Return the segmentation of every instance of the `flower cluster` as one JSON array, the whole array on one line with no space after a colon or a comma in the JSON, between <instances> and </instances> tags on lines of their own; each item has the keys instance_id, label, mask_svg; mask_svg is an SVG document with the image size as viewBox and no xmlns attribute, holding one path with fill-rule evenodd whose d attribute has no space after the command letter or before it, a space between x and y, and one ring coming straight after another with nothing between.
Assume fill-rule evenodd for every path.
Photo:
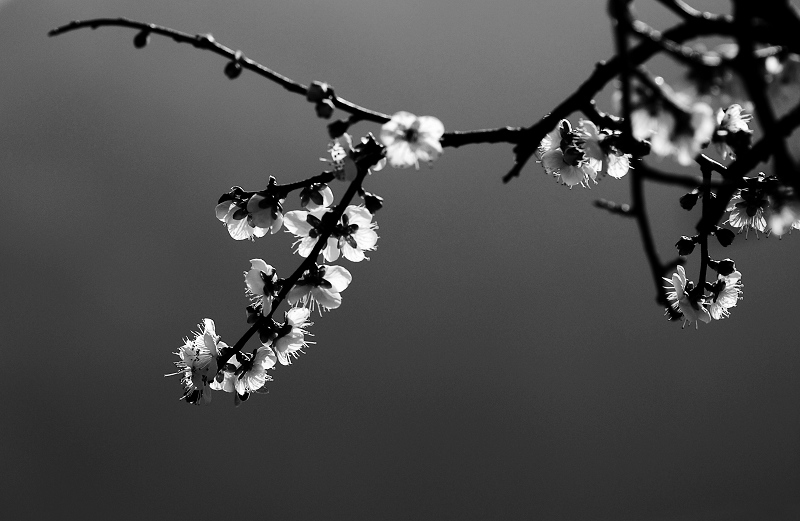
<instances>
[{"instance_id":1,"label":"flower cluster","mask_svg":"<svg viewBox=\"0 0 800 521\"><path fill-rule=\"evenodd\" d=\"M754 231L757 237L759 233L774 234L780 236L793 229L800 229L800 201L781 190L777 178L761 173L757 176L743 179L745 187L737 190L731 199L727 208L729 215L727 222L740 233L744 232L746 237L750 230Z\"/></svg>"},{"instance_id":2,"label":"flower cluster","mask_svg":"<svg viewBox=\"0 0 800 521\"><path fill-rule=\"evenodd\" d=\"M719 320L728 317L730 308L735 307L742 294L741 272L735 271L732 260L726 260L708 264L718 270L718 278L712 285L696 285L687 278L684 267L679 265L671 278L664 278L667 299L673 312L678 314L683 320L683 327L694 324L696 328L699 322L709 323L712 319ZM710 294L706 294L706 289L710 290Z\"/></svg>"},{"instance_id":3,"label":"flower cluster","mask_svg":"<svg viewBox=\"0 0 800 521\"><path fill-rule=\"evenodd\" d=\"M597 183L598 174L607 174L618 179L623 177L629 170L630 155L622 153L614 144L617 136L608 130L600 131L592 121L580 120L578 128L574 129L568 120L561 120L557 128L543 139L539 147L539 158L546 172L571 188L577 185L588 187L590 181Z\"/></svg>"},{"instance_id":4,"label":"flower cluster","mask_svg":"<svg viewBox=\"0 0 800 521\"><path fill-rule=\"evenodd\" d=\"M260 192L247 192L236 186L221 197L216 207L216 216L226 226L231 237L236 240L252 239L265 236L268 232L274 234L281 228L283 221L283 204L285 197L275 191L275 179L271 177L268 188Z\"/></svg>"},{"instance_id":5,"label":"flower cluster","mask_svg":"<svg viewBox=\"0 0 800 521\"><path fill-rule=\"evenodd\" d=\"M441 151L442 124L434 117L417 118L407 113L399 113L382 129L382 139L390 144L388 150L370 135L355 145L349 135L344 134L329 146L332 170L298 183L280 186L272 176L265 190L250 193L236 186L220 198L216 208L217 218L225 224L231 237L236 240L249 239L275 233L285 225L287 231L295 236L294 249L304 260L291 276L282 279L275 268L262 259L250 259L250 269L244 271L245 292L251 303L246 308L250 330L232 347L220 341L212 319L205 319L200 330L177 351L178 366L184 387L183 400L193 404L209 403L212 390L233 393L236 405L247 399L252 393L261 392L271 377L268 372L279 365L289 365L309 344L310 313L316 308L320 314L341 307L343 291L352 283L352 274L342 266L316 263L320 253L326 262L333 264L340 256L355 263L367 259L365 253L376 249L378 237L373 216L382 206L384 200L378 195L365 191L361 185L367 175L382 168L386 154L394 166L409 166L407 162L432 161ZM335 179L350 182L351 186L335 207L333 191L327 183ZM300 188L300 209L284 212L287 193ZM242 349L247 340L257 332L260 345L248 353ZM283 301L290 306L279 323L272 318ZM361 195L365 206L349 204L355 194Z\"/></svg>"}]
</instances>

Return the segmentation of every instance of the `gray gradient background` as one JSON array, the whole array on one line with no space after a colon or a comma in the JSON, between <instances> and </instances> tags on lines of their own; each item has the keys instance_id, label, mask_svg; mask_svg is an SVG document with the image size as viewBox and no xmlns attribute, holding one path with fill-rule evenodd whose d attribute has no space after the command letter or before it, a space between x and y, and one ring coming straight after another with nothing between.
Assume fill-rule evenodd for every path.
<instances>
[{"instance_id":1,"label":"gray gradient background","mask_svg":"<svg viewBox=\"0 0 800 521\"><path fill-rule=\"evenodd\" d=\"M341 308L315 321L315 345L291 367L276 370L268 392L235 410L230 396L218 394L208 409L184 405L177 377L168 379L175 349L203 316L213 317L224 340L234 342L245 329L242 272L252 257L263 257L286 276L298 265L285 232L252 243L232 241L212 212L218 196L234 184L257 190L271 173L286 183L318 172L327 141L325 126L303 99L247 72L233 83L223 76L221 58L156 36L142 52L132 48L133 30L105 28L47 39L48 29L79 17L126 16L194 32L211 32L222 42L299 81L326 80L348 99L389 113L399 110L439 116L449 130L531 124L570 92L613 47L603 2L563 1L178 1L24 0L0 7L0 181L4 198L0 314L4 368L0 436L0 494L4 519L79 518L323 519L794 520L800 518L800 364L797 309L799 237L739 240L727 251L712 246L715 257L733 256L744 276L745 297L728 321L689 331L662 318L634 224L592 208L595 197L627 201L628 182L605 181L590 191L560 188L532 163L508 186L499 181L512 162L507 145L448 149L432 169L379 172L365 185L387 199L378 217L381 238L370 262L345 265L355 275ZM678 209L679 188L648 189L658 248L667 256L677 236L691 232L696 215ZM642 6L650 21L663 28L671 16ZM354 132L378 131L377 125L361 124Z\"/></svg>"}]
</instances>

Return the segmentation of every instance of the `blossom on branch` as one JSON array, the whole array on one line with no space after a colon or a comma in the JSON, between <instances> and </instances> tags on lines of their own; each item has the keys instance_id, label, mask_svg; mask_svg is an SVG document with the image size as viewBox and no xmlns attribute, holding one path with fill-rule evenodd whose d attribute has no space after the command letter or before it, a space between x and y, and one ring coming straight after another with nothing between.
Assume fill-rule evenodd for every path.
<instances>
[{"instance_id":1,"label":"blossom on branch","mask_svg":"<svg viewBox=\"0 0 800 521\"><path fill-rule=\"evenodd\" d=\"M732 104L726 110L719 109L717 116L717 126L712 139L723 159L729 158L735 160L737 151L744 150L750 146L753 131L747 126L752 117L751 115L743 113L741 105L736 104Z\"/></svg>"},{"instance_id":2,"label":"blossom on branch","mask_svg":"<svg viewBox=\"0 0 800 521\"><path fill-rule=\"evenodd\" d=\"M278 284L278 279L276 271L273 267L261 259L251 259L251 270L244 272L246 291L254 305L259 306L264 317L271 311L272 303L279 289Z\"/></svg>"},{"instance_id":3,"label":"blossom on branch","mask_svg":"<svg viewBox=\"0 0 800 521\"><path fill-rule=\"evenodd\" d=\"M301 202L301 206L308 211L312 211L328 207L332 204L334 199L333 192L327 184L323 183L314 183L302 189L300 194Z\"/></svg>"},{"instance_id":4,"label":"blossom on branch","mask_svg":"<svg viewBox=\"0 0 800 521\"><path fill-rule=\"evenodd\" d=\"M561 182L571 188L577 185L587 187L590 179L596 183L597 172L583 149L584 141L581 132L573 130L569 122L564 119L559 123L558 127L544 138L539 147L539 158L547 174L554 176Z\"/></svg>"},{"instance_id":5,"label":"blossom on branch","mask_svg":"<svg viewBox=\"0 0 800 521\"><path fill-rule=\"evenodd\" d=\"M357 262L366 259L364 252L374 250L378 237L376 232L377 226L372 220L372 215L365 207L350 205L345 210L338 223L331 227L327 243L322 252L324 259L329 262L333 262L339 258L340 253L350 261ZM303 211L295 211L287 212L284 222L288 231L294 234L299 239L295 242L297 253L306 258L313 249L318 239L324 232L326 226L331 226L326 221L325 217L329 210L323 208L311 212Z\"/></svg>"},{"instance_id":6,"label":"blossom on branch","mask_svg":"<svg viewBox=\"0 0 800 521\"><path fill-rule=\"evenodd\" d=\"M663 278L669 285L664 287L667 291L667 299L670 303L670 307L674 310L679 312L684 320L683 327L693 324L697 327L698 320L709 324L711 317L704 304L696 297L692 295L695 288L694 283L687 279L683 266L677 266L677 272L672 275L671 279Z\"/></svg>"},{"instance_id":7,"label":"blossom on branch","mask_svg":"<svg viewBox=\"0 0 800 521\"><path fill-rule=\"evenodd\" d=\"M385 123L381 128L380 139L386 147L386 156L390 164L396 168L407 168L414 165L418 170L420 161L432 162L443 152L440 140L444 132L444 126L440 120L431 116L416 116L408 112L401 111L394 114L389 122Z\"/></svg>"},{"instance_id":8,"label":"blossom on branch","mask_svg":"<svg viewBox=\"0 0 800 521\"><path fill-rule=\"evenodd\" d=\"M703 102L693 102L688 95L675 93L660 77L654 80L661 90L657 95L649 90L639 94L631 114L631 123L634 138L638 140L649 140L651 144L651 151L659 157L671 157L684 166L690 165L699 152L711 141L716 125L713 111L709 105Z\"/></svg>"},{"instance_id":9,"label":"blossom on branch","mask_svg":"<svg viewBox=\"0 0 800 521\"><path fill-rule=\"evenodd\" d=\"M579 131L582 143L581 148L584 152L592 168L600 174L607 174L615 178L620 179L626 175L630 167L630 154L624 154L610 143L610 134L600 132L592 121L583 119L579 121L580 127Z\"/></svg>"},{"instance_id":10,"label":"blossom on branch","mask_svg":"<svg viewBox=\"0 0 800 521\"><path fill-rule=\"evenodd\" d=\"M320 312L338 308L342 302L340 293L348 287L352 280L352 276L348 270L340 266L320 265L314 267L306 271L296 284L287 294L287 302L293 306L299 304L312 310L317 307Z\"/></svg>"},{"instance_id":11,"label":"blossom on branch","mask_svg":"<svg viewBox=\"0 0 800 521\"><path fill-rule=\"evenodd\" d=\"M358 172L357 160L363 159L363 152L367 147L372 145L371 140L374 139L370 133L367 138L362 138L361 143L353 147L353 142L352 137L345 132L340 139L344 140L346 147L342 145L338 139L334 140L328 150L331 157L329 162L334 170L335 177L342 181L352 182L356 177ZM368 173L376 172L382 170L386 163L386 158L382 157L375 162L370 161L369 169Z\"/></svg>"},{"instance_id":12,"label":"blossom on branch","mask_svg":"<svg viewBox=\"0 0 800 521\"><path fill-rule=\"evenodd\" d=\"M212 383L217 371L217 362L220 350L228 347L225 343L220 341L220 337L216 334L213 320L206 318L201 325L198 325L199 331L194 334L194 338L186 338L183 344L175 354L181 359L174 364L179 368L178 372L165 375L169 376L183 374L182 382L185 390L182 399L193 404L210 403L211 399L210 393L207 388Z\"/></svg>"},{"instance_id":13,"label":"blossom on branch","mask_svg":"<svg viewBox=\"0 0 800 521\"><path fill-rule=\"evenodd\" d=\"M298 307L292 309L285 313L285 322L282 327L278 330L276 338L270 342L277 356L278 361L283 365L289 365L292 358L297 358L302 349L309 345L304 336L309 334L306 328L314 324L309 321L310 309L303 307Z\"/></svg>"},{"instance_id":14,"label":"blossom on branch","mask_svg":"<svg viewBox=\"0 0 800 521\"><path fill-rule=\"evenodd\" d=\"M717 280L712 287L711 291L713 295L711 302L709 303L708 310L713 319L718 320L728 317L730 313L728 309L736 306L737 302L741 297L743 286L741 282L741 272L735 271L727 275L719 275Z\"/></svg>"},{"instance_id":15,"label":"blossom on branch","mask_svg":"<svg viewBox=\"0 0 800 521\"><path fill-rule=\"evenodd\" d=\"M217 218L225 224L231 237L236 240L253 239L257 237L262 237L268 233L276 233L281 227L284 219L282 204L285 198L276 194L271 188L275 183L275 179L271 177L269 188L261 192L245 192L239 187L233 187L230 192L221 197L215 209Z\"/></svg>"},{"instance_id":16,"label":"blossom on branch","mask_svg":"<svg viewBox=\"0 0 800 521\"><path fill-rule=\"evenodd\" d=\"M769 206L769 201L764 191L753 188L746 188L737 191L730 201L726 210L730 212L727 222L733 227L738 229L739 233L745 232L746 237L750 229L754 230L757 237L759 232L765 232L767 228L767 222L765 218L765 211Z\"/></svg>"}]
</instances>

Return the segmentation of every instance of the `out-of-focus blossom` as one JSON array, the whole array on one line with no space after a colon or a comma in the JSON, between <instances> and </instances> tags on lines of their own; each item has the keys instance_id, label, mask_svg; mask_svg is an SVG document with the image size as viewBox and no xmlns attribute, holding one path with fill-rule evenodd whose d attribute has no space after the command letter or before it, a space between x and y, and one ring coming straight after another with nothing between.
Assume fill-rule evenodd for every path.
<instances>
[{"instance_id":1,"label":"out-of-focus blossom","mask_svg":"<svg viewBox=\"0 0 800 521\"><path fill-rule=\"evenodd\" d=\"M416 116L408 112L401 111L394 114L389 122L385 123L381 128L380 139L386 147L386 156L390 164L396 168L406 168L412 166L419 168L419 161L433 162L442 152L440 140L444 132L444 126L440 120L431 116Z\"/></svg>"},{"instance_id":2,"label":"out-of-focus blossom","mask_svg":"<svg viewBox=\"0 0 800 521\"><path fill-rule=\"evenodd\" d=\"M706 323L710 322L711 316L703 303L690 295L695 285L687 279L683 266L677 266L677 272L672 275L671 279L663 278L669 285L665 286L667 293L667 298L673 310L680 312L684 320L683 327L693 324L697 327L698 320Z\"/></svg>"},{"instance_id":3,"label":"out-of-focus blossom","mask_svg":"<svg viewBox=\"0 0 800 521\"><path fill-rule=\"evenodd\" d=\"M641 140L648 139L651 143L651 151L655 154L662 157L672 156L679 164L686 166L690 165L694 158L711 139L716 127L713 111L708 104L701 102L696 102L684 113L671 111L662 106L659 110L653 112L651 108L641 107L632 111L631 120L634 138Z\"/></svg>"},{"instance_id":4,"label":"out-of-focus blossom","mask_svg":"<svg viewBox=\"0 0 800 521\"><path fill-rule=\"evenodd\" d=\"M263 315L267 315L271 311L272 303L278 290L277 284L278 278L275 268L274 268L261 259L251 259L251 270L244 272L246 291L255 305L260 306Z\"/></svg>"},{"instance_id":5,"label":"out-of-focus blossom","mask_svg":"<svg viewBox=\"0 0 800 521\"><path fill-rule=\"evenodd\" d=\"M735 271L727 275L720 275L711 290L713 295L711 302L709 303L708 310L712 318L717 320L725 318L729 316L729 309L736 306L737 302L741 297L743 286L741 282L741 272Z\"/></svg>"},{"instance_id":6,"label":"out-of-focus blossom","mask_svg":"<svg viewBox=\"0 0 800 521\"><path fill-rule=\"evenodd\" d=\"M778 208L771 210L768 222L770 231L776 235L780 236L794 229L800 229L800 201L795 200L791 200L786 202Z\"/></svg>"},{"instance_id":7,"label":"out-of-focus blossom","mask_svg":"<svg viewBox=\"0 0 800 521\"><path fill-rule=\"evenodd\" d=\"M347 288L352 280L350 272L342 266L321 265L310 269L301 277L293 288L288 292L287 301L291 306L299 304L312 310L317 307L320 312L337 308L341 305L341 292Z\"/></svg>"},{"instance_id":8,"label":"out-of-focus blossom","mask_svg":"<svg viewBox=\"0 0 800 521\"><path fill-rule=\"evenodd\" d=\"M717 127L712 139L723 159L729 158L735 160L737 151L749 148L752 138L752 130L748 128L748 123L751 119L751 115L743 113L741 105L736 104L732 104L725 110L720 109L717 114Z\"/></svg>"},{"instance_id":9,"label":"out-of-focus blossom","mask_svg":"<svg viewBox=\"0 0 800 521\"><path fill-rule=\"evenodd\" d=\"M609 135L604 133L599 132L596 126L592 121L586 120L580 120L580 130L582 145L581 147L585 154L591 167L600 174L607 174L618 179L626 175L629 169L630 155L622 153L614 147L609 145Z\"/></svg>"},{"instance_id":10,"label":"out-of-focus blossom","mask_svg":"<svg viewBox=\"0 0 800 521\"><path fill-rule=\"evenodd\" d=\"M592 166L582 147L583 143L580 133L573 130L568 120L561 120L557 128L546 136L542 141L539 147L539 158L547 174L554 176L562 183L570 187L578 185L588 187L588 180L596 182L597 172Z\"/></svg>"},{"instance_id":11,"label":"out-of-focus blossom","mask_svg":"<svg viewBox=\"0 0 800 521\"><path fill-rule=\"evenodd\" d=\"M194 333L194 337L185 339L184 343L175 354L181 359L174 363L180 370L167 376L182 374L182 382L184 386L184 393L182 398L189 403L198 404L202 403L207 404L211 401L211 395L207 388L212 382L217 372L217 358L220 354L220 350L228 347L225 343L220 341L220 337L216 334L214 321L207 318L198 326L199 331Z\"/></svg>"}]
</instances>

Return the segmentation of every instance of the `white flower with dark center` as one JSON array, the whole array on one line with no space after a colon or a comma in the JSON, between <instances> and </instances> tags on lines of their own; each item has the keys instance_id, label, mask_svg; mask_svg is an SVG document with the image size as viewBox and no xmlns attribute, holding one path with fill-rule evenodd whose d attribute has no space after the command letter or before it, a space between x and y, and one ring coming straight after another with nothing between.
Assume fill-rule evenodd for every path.
<instances>
[{"instance_id":1,"label":"white flower with dark center","mask_svg":"<svg viewBox=\"0 0 800 521\"><path fill-rule=\"evenodd\" d=\"M325 261L332 262L338 259L340 253L353 262L358 262L365 259L364 252L374 250L378 237L376 232L377 226L372 220L372 215L365 207L350 205L345 210L341 218L331 231L325 247L322 251ZM323 225L322 221L327 209L320 209L312 212L294 211L286 213L285 222L286 228L298 238L296 252L306 258L313 249L319 237L323 232Z\"/></svg>"},{"instance_id":2,"label":"white flower with dark center","mask_svg":"<svg viewBox=\"0 0 800 521\"><path fill-rule=\"evenodd\" d=\"M597 172L592 166L582 148L583 142L579 133L573 130L568 120L561 120L557 128L543 139L539 147L539 156L546 173L555 177L561 182L571 188L577 185L588 187L588 180L596 182Z\"/></svg>"},{"instance_id":3,"label":"white flower with dark center","mask_svg":"<svg viewBox=\"0 0 800 521\"><path fill-rule=\"evenodd\" d=\"M323 232L322 218L331 210L327 208L320 208L313 211L305 211L299 210L287 212L284 220L285 226L288 231L296 236L298 240L293 244L296 246L295 251L301 256L306 257L310 254ZM337 238L332 233L328 238L327 243L322 252L325 259L329 261L338 257L339 253Z\"/></svg>"},{"instance_id":4,"label":"white flower with dark center","mask_svg":"<svg viewBox=\"0 0 800 521\"><path fill-rule=\"evenodd\" d=\"M683 327L693 324L697 327L698 320L708 324L712 318L703 303L692 298L690 294L694 288L693 282L687 280L683 266L677 266L677 273L673 274L671 279L663 278L669 285L664 287L667 291L667 298L670 303L670 307L674 310L680 312L684 320Z\"/></svg>"},{"instance_id":5,"label":"white flower with dark center","mask_svg":"<svg viewBox=\"0 0 800 521\"><path fill-rule=\"evenodd\" d=\"M260 306L263 315L267 315L271 311L272 303L278 290L277 283L278 279L276 271L273 267L261 259L251 259L251 270L244 272L244 276L246 285L246 291L254 305Z\"/></svg>"},{"instance_id":6,"label":"white flower with dark center","mask_svg":"<svg viewBox=\"0 0 800 521\"><path fill-rule=\"evenodd\" d=\"M749 147L751 141L752 133L747 124L751 119L751 115L743 113L741 105L736 104L732 104L725 110L720 109L717 114L717 127L712 139L723 159L730 157L734 161L736 157L735 151Z\"/></svg>"},{"instance_id":7,"label":"white flower with dark center","mask_svg":"<svg viewBox=\"0 0 800 521\"><path fill-rule=\"evenodd\" d=\"M320 312L338 308L341 303L341 292L347 288L352 280L350 272L342 266L321 265L308 270L288 293L287 302L291 305L299 304L312 310L317 307Z\"/></svg>"},{"instance_id":8,"label":"white flower with dark center","mask_svg":"<svg viewBox=\"0 0 800 521\"><path fill-rule=\"evenodd\" d=\"M285 315L285 322L277 332L277 337L273 340L271 344L277 356L279 362L283 365L290 365L292 357L296 358L303 348L307 347L308 343L305 339L305 335L309 334L306 328L313 324L309 321L310 309L303 307L299 307L289 310Z\"/></svg>"},{"instance_id":9,"label":"white flower with dark center","mask_svg":"<svg viewBox=\"0 0 800 521\"><path fill-rule=\"evenodd\" d=\"M195 333L193 339L186 338L183 344L175 354L181 359L174 364L179 368L179 371L165 376L183 374L182 382L185 390L182 398L189 403L197 404L202 403L208 404L211 400L210 393L207 388L212 382L217 372L217 359L220 350L228 347L216 334L214 321L207 318L197 327L201 330Z\"/></svg>"},{"instance_id":10,"label":"white flower with dark center","mask_svg":"<svg viewBox=\"0 0 800 521\"><path fill-rule=\"evenodd\" d=\"M254 355L244 355L244 360L234 373L234 384L236 392L239 396L246 398L249 393L259 391L271 377L265 372L276 364L276 357L271 348L267 346L258 347Z\"/></svg>"},{"instance_id":11,"label":"white flower with dark center","mask_svg":"<svg viewBox=\"0 0 800 521\"><path fill-rule=\"evenodd\" d=\"M386 147L386 156L390 164L396 168L406 168L412 166L419 168L419 161L433 162L442 153L441 138L444 132L444 127L440 120L431 116L422 116L418 117L410 113L402 111L394 114L389 122L385 123L381 128L380 139Z\"/></svg>"},{"instance_id":12,"label":"white flower with dark center","mask_svg":"<svg viewBox=\"0 0 800 521\"><path fill-rule=\"evenodd\" d=\"M711 317L717 320L728 317L730 313L728 309L736 306L737 302L741 297L743 286L741 282L741 272L735 271L726 276L719 275L718 279L712 289L713 297L708 307Z\"/></svg>"},{"instance_id":13,"label":"white flower with dark center","mask_svg":"<svg viewBox=\"0 0 800 521\"><path fill-rule=\"evenodd\" d=\"M630 155L622 153L614 148L607 145L608 141L608 134L600 133L594 123L588 120L580 120L581 127L579 131L581 136L582 145L581 147L585 154L591 167L596 171L602 174L606 174L618 179L624 177L627 173L629 169Z\"/></svg>"},{"instance_id":14,"label":"white flower with dark center","mask_svg":"<svg viewBox=\"0 0 800 521\"><path fill-rule=\"evenodd\" d=\"M268 233L276 233L281 227L283 220L282 206L283 198L279 198L268 189L262 192L244 192L240 187L235 187L227 194L223 195L215 210L217 218L225 224L231 237L236 240L253 239L257 237L262 237ZM274 185L274 178L270 178L270 185Z\"/></svg>"},{"instance_id":15,"label":"white flower with dark center","mask_svg":"<svg viewBox=\"0 0 800 521\"><path fill-rule=\"evenodd\" d=\"M731 199L727 209L730 213L727 222L733 227L738 229L739 233L745 231L746 237L750 229L755 230L757 237L759 232L764 232L767 228L767 223L764 213L769 206L769 202L766 195L760 190L748 189L743 189L738 191Z\"/></svg>"}]
</instances>

